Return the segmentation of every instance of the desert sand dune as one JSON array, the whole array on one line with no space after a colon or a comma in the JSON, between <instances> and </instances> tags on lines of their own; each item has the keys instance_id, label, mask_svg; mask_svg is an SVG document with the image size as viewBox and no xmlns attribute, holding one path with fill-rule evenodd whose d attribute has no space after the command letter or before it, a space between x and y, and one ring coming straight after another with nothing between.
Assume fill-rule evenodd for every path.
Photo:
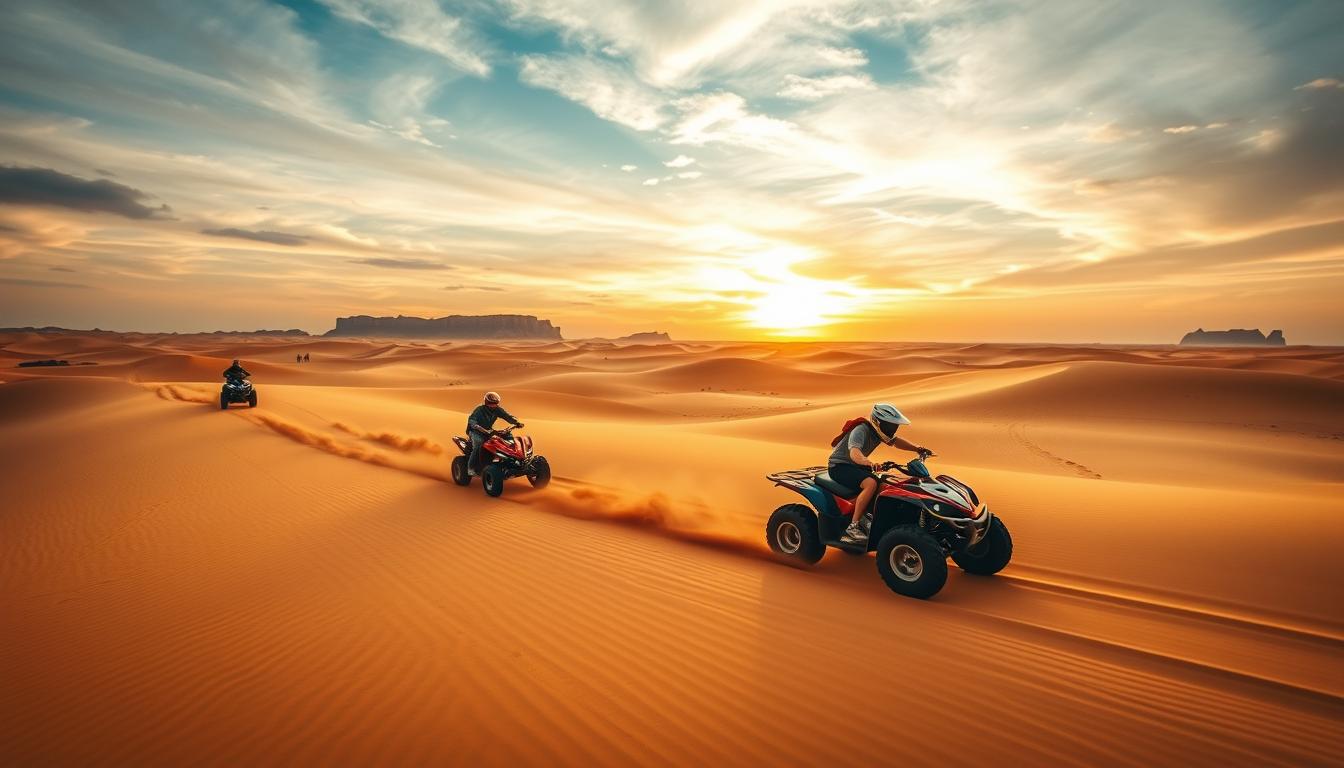
<instances>
[{"instance_id":1,"label":"desert sand dune","mask_svg":"<svg viewBox=\"0 0 1344 768\"><path fill-rule=\"evenodd\" d=\"M1023 764L1138 765L1295 765L1336 763L1344 731L1344 620L1336 593L1344 582L1344 393L1341 351L947 345L455 343L39 334L0 335L0 441L5 457L0 536L0 610L0 642L0 764L389 764L983 764L1006 755ZM945 590L928 603L896 598L877 579L872 559L830 554L810 572L772 563L761 539L765 516L794 497L762 479L770 471L822 462L836 428L881 395L915 419L907 434L941 452L933 466L969 481L1014 530L1015 561L994 580L953 573ZM542 492L514 480L500 500L446 482L453 437L484 389L500 389L555 468L556 480ZM218 374L236 356L255 373L261 407L218 410ZM99 365L18 369L23 359L77 357ZM312 352L313 364L294 365L295 350ZM864 733L840 746L825 734Z\"/></svg>"}]
</instances>

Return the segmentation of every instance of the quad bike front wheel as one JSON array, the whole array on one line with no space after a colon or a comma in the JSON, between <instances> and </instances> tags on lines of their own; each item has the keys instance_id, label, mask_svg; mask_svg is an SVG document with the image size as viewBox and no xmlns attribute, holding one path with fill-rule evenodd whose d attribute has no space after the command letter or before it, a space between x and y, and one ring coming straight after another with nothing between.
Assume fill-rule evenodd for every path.
<instances>
[{"instance_id":1,"label":"quad bike front wheel","mask_svg":"<svg viewBox=\"0 0 1344 768\"><path fill-rule=\"evenodd\" d=\"M550 483L551 475L551 471L548 461L543 457L534 457L532 464L533 472L527 476L533 488L543 488Z\"/></svg>"},{"instance_id":2,"label":"quad bike front wheel","mask_svg":"<svg viewBox=\"0 0 1344 768\"><path fill-rule=\"evenodd\" d=\"M879 541L876 551L877 568L884 581L891 590L899 594L919 599L926 599L937 593L944 586L947 576L946 558L939 543L925 531L914 525L899 525L888 530Z\"/></svg>"},{"instance_id":3,"label":"quad bike front wheel","mask_svg":"<svg viewBox=\"0 0 1344 768\"><path fill-rule=\"evenodd\" d=\"M989 529L975 547L953 553L951 557L955 563L967 573L985 576L994 575L1005 567L1011 559L1013 546L1012 540L1007 528L1000 518L994 517L991 521Z\"/></svg>"},{"instance_id":4,"label":"quad bike front wheel","mask_svg":"<svg viewBox=\"0 0 1344 768\"><path fill-rule=\"evenodd\" d=\"M498 497L503 493L506 474L504 468L498 464L491 464L486 466L481 473L482 483L482 487L486 494L492 497Z\"/></svg>"},{"instance_id":5,"label":"quad bike front wheel","mask_svg":"<svg viewBox=\"0 0 1344 768\"><path fill-rule=\"evenodd\" d=\"M227 410L229 406L229 400L227 394L220 394L220 406L221 410Z\"/></svg>"},{"instance_id":6,"label":"quad bike front wheel","mask_svg":"<svg viewBox=\"0 0 1344 768\"><path fill-rule=\"evenodd\" d=\"M456 456L451 463L450 473L454 483L460 486L465 486L470 485L471 479L468 469L468 460L466 456Z\"/></svg>"},{"instance_id":7,"label":"quad bike front wheel","mask_svg":"<svg viewBox=\"0 0 1344 768\"><path fill-rule=\"evenodd\" d=\"M255 408L257 405L257 396L255 392L250 393L248 397L248 404L250 408Z\"/></svg>"},{"instance_id":8,"label":"quad bike front wheel","mask_svg":"<svg viewBox=\"0 0 1344 768\"><path fill-rule=\"evenodd\" d=\"M825 553L825 546L820 538L816 514L811 508L802 504L787 504L776 509L767 523L766 538L770 549L788 563L799 565L812 565L819 561Z\"/></svg>"}]
</instances>

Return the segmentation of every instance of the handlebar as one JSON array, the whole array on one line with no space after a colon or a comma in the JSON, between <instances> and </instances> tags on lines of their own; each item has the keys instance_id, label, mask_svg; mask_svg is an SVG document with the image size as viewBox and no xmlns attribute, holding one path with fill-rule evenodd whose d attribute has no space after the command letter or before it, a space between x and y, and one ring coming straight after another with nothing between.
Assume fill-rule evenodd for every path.
<instances>
[{"instance_id":1,"label":"handlebar","mask_svg":"<svg viewBox=\"0 0 1344 768\"><path fill-rule=\"evenodd\" d=\"M889 461L874 465L873 469L878 473L887 471L893 469L898 470L904 474L909 475L913 474L908 469L908 464L904 464L894 461ZM918 460L921 460L938 455L931 451L918 451Z\"/></svg>"}]
</instances>

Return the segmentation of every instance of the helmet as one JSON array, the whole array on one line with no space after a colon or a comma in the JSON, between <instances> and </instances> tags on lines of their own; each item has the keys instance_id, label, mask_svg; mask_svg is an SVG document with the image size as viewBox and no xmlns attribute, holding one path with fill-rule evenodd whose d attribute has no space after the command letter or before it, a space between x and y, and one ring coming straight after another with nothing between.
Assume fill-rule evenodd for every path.
<instances>
[{"instance_id":1,"label":"helmet","mask_svg":"<svg viewBox=\"0 0 1344 768\"><path fill-rule=\"evenodd\" d=\"M872 421L876 426L884 439L889 440L893 438L900 425L907 425L911 423L899 410L889 403L879 403L874 405L870 417Z\"/></svg>"},{"instance_id":2,"label":"helmet","mask_svg":"<svg viewBox=\"0 0 1344 768\"><path fill-rule=\"evenodd\" d=\"M233 365L238 365L239 363L239 359L234 358L232 362Z\"/></svg>"},{"instance_id":3,"label":"helmet","mask_svg":"<svg viewBox=\"0 0 1344 768\"><path fill-rule=\"evenodd\" d=\"M496 406L500 404L500 396L495 391L490 391L486 393L485 392L484 401L487 405Z\"/></svg>"}]
</instances>

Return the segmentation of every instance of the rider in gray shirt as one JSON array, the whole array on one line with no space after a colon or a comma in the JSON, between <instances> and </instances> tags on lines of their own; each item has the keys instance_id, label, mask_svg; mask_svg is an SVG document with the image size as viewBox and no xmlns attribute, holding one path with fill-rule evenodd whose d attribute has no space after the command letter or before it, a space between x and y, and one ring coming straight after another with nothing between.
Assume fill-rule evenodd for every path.
<instances>
[{"instance_id":1,"label":"rider in gray shirt","mask_svg":"<svg viewBox=\"0 0 1344 768\"><path fill-rule=\"evenodd\" d=\"M867 540L870 506L877 493L877 477L872 473L876 465L868 457L880 443L922 454L932 454L928 449L896 436L898 426L911 423L900 411L890 404L880 403L874 406L868 420L855 426L839 441L829 457L828 472L832 479L841 485L857 491L853 519L842 538L849 543L861 543Z\"/></svg>"}]
</instances>

